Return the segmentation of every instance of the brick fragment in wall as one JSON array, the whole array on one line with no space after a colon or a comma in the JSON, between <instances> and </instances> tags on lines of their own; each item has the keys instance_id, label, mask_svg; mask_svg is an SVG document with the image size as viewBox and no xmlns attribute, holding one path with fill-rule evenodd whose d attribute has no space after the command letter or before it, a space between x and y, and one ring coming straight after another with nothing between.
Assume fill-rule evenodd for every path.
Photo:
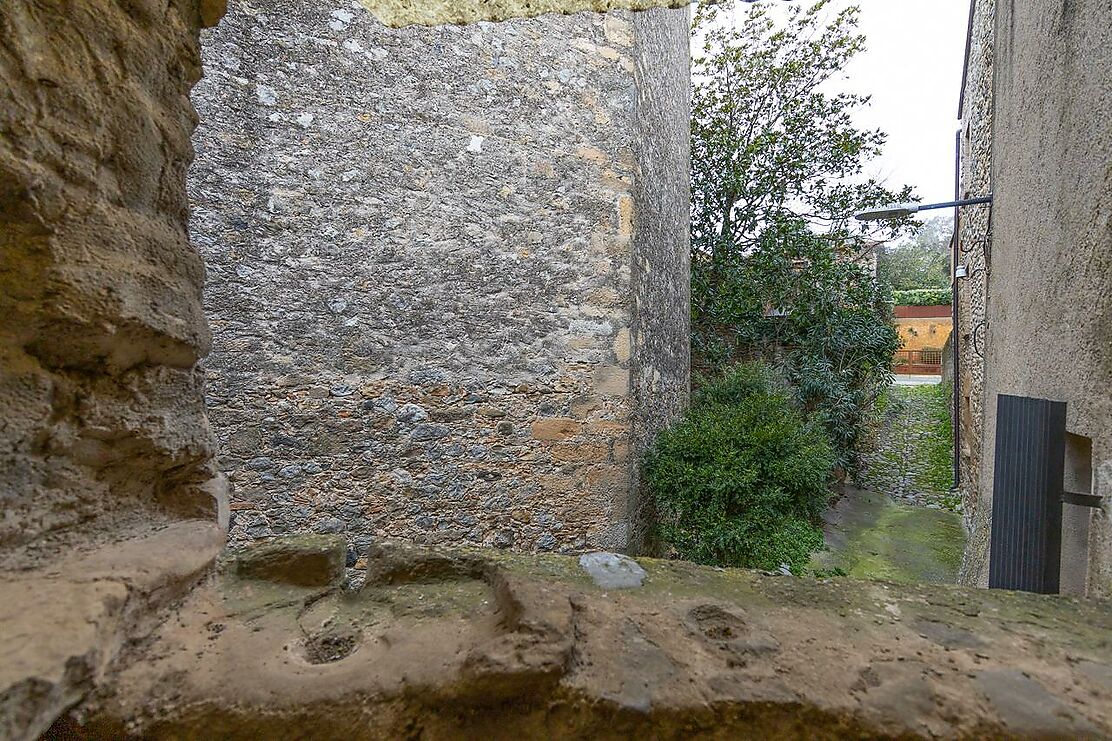
<instances>
[{"instance_id":1,"label":"brick fragment in wall","mask_svg":"<svg viewBox=\"0 0 1112 741\"><path fill-rule=\"evenodd\" d=\"M686 313L686 269L666 287L636 286L637 259L642 275L676 267L687 256L686 221L676 217L678 199L656 204L653 187L636 185L647 147L638 94L646 89L635 58L687 79L686 12L665 11L652 22L673 28L666 45L636 47L640 18L627 13L585 14L469 26L390 30L361 9L276 1L233 8L217 28L204 34L206 75L193 96L203 121L194 142L199 156L192 172L193 234L209 265L205 304L213 325L214 351L206 362L209 406L224 469L234 485L231 534L236 542L301 530L546 550L628 546L635 493L631 368L666 348L673 358L686 359L686 332L681 328L654 342L649 328L638 346L633 331L634 312ZM671 146L676 169L662 175L669 192L686 192L686 126L651 132L654 147ZM678 98L653 101L686 121L685 87ZM681 406L685 397L671 393L660 409ZM656 242L638 241L638 228ZM654 232L641 228L666 218Z\"/></svg>"}]
</instances>

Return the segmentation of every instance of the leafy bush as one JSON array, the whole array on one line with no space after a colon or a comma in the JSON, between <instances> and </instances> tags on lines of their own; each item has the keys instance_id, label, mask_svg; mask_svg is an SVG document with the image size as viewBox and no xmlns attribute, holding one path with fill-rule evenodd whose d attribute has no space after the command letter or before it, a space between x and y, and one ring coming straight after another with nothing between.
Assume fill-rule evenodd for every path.
<instances>
[{"instance_id":1,"label":"leafy bush","mask_svg":"<svg viewBox=\"0 0 1112 741\"><path fill-rule=\"evenodd\" d=\"M893 300L896 305L927 306L946 305L951 303L953 298L952 289L947 288L943 289L930 288L926 289L902 290L892 291Z\"/></svg>"},{"instance_id":2,"label":"leafy bush","mask_svg":"<svg viewBox=\"0 0 1112 741\"><path fill-rule=\"evenodd\" d=\"M833 243L814 234L799 223L784 222L767 231L754 249L723 264L717 274L693 273L692 348L693 360L709 371L743 360L761 358L781 368L806 413L824 423L837 452L837 465L850 472L856 471L856 445L864 419L877 396L891 384L891 359L899 343L885 292L862 265L844 259Z\"/></svg>"},{"instance_id":3,"label":"leafy bush","mask_svg":"<svg viewBox=\"0 0 1112 741\"><path fill-rule=\"evenodd\" d=\"M829 500L828 482L836 457L822 427L807 421L795 403L786 382L766 365L754 363L737 366L720 379L703 385L684 419L660 435L645 464L646 480L656 503L659 538L681 558L704 564L773 569L785 562L798 572L823 541L817 519Z\"/></svg>"},{"instance_id":4,"label":"leafy bush","mask_svg":"<svg viewBox=\"0 0 1112 741\"><path fill-rule=\"evenodd\" d=\"M761 358L784 369L807 413L821 419L834 442L839 466L851 473L856 469L855 443L866 413L879 392L891 383L890 362L898 344L887 293L861 259L874 253L874 238L892 239L916 226L909 218L859 223L849 215L880 204L916 200L909 185L894 190L865 174L871 160L881 154L885 133L856 127L854 112L868 104L868 96L828 92L826 81L840 76L865 45L856 5L836 11L834 0L815 0L800 4L757 3L741 9L730 3L698 3L695 15L691 125L692 182L691 275L693 363L714 373L735 363Z\"/></svg>"}]
</instances>

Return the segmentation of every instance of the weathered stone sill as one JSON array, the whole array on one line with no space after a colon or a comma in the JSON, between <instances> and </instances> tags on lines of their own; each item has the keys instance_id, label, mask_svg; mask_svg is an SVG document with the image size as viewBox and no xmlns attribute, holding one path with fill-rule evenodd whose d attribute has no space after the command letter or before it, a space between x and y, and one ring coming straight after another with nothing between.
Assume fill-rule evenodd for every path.
<instances>
[{"instance_id":1,"label":"weathered stone sill","mask_svg":"<svg viewBox=\"0 0 1112 741\"><path fill-rule=\"evenodd\" d=\"M85 553L76 553L47 569L6 574L0 586L0 625L5 626L0 638L0 739L32 739L48 728L54 719L102 682L119 653L131 643L148 635L158 624L166 606L181 599L210 568L224 544L224 534L216 525L200 521L176 523L152 534Z\"/></svg>"},{"instance_id":2,"label":"weathered stone sill","mask_svg":"<svg viewBox=\"0 0 1112 741\"><path fill-rule=\"evenodd\" d=\"M642 734L655 738L756 736L783 738L907 737L1106 737L1112 733L1112 611L1106 603L996 591L858 581L800 579L642 559L648 577L640 588L605 591L595 585L574 557L514 555L488 551L442 553L408 546L385 546L372 555L366 587L354 592L238 578L234 564L194 593L93 702L63 723L69 731L92 737L349 738L626 738Z\"/></svg>"}]
</instances>

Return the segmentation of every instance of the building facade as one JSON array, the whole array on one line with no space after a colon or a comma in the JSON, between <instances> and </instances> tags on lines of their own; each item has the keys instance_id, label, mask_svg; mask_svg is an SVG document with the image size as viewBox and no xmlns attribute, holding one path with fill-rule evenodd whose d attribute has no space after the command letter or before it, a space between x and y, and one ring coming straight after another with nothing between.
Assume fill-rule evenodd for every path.
<instances>
[{"instance_id":1,"label":"building facade","mask_svg":"<svg viewBox=\"0 0 1112 741\"><path fill-rule=\"evenodd\" d=\"M1101 498L1096 509L1063 503L1061 591L1103 597L1112 595L1112 395L1112 180L1112 27L1107 1L1095 0L1062 3L1053 8L1008 0L976 0L963 100L962 195L995 194L990 216L969 208L963 212L961 256L970 275L957 281L962 319L958 330L962 351L962 470L967 514L973 535L963 578L973 584L987 584L997 396L1007 394L1062 401L1067 404L1065 489Z\"/></svg>"},{"instance_id":2,"label":"building facade","mask_svg":"<svg viewBox=\"0 0 1112 741\"><path fill-rule=\"evenodd\" d=\"M987 328L986 315L986 291L990 249L991 209L984 207L962 208L957 220L958 248L955 265L965 267L966 277L955 279L954 300L956 304L957 325L952 335L960 360L954 386L958 397L957 413L954 423L958 428L959 483L963 514L970 537L962 569L962 580L975 582L979 573L987 570L988 531L990 524L990 509L981 505L981 466L985 407L984 392L984 363ZM971 4L965 64L959 107L959 197L973 197L991 192L992 104L992 83L995 0L973 0Z\"/></svg>"},{"instance_id":3,"label":"building facade","mask_svg":"<svg viewBox=\"0 0 1112 741\"><path fill-rule=\"evenodd\" d=\"M948 344L952 329L952 313L950 305L929 305L925 306L897 305L893 307L893 319L900 341L900 349L896 351L893 362L895 373L904 373L938 375L942 372L943 353Z\"/></svg>"},{"instance_id":4,"label":"building facade","mask_svg":"<svg viewBox=\"0 0 1112 741\"><path fill-rule=\"evenodd\" d=\"M210 417L218 440L220 464L233 484L231 538L240 541L304 530L347 533L362 545L379 536L524 549L628 548L640 539L637 459L654 434L685 406L688 384L687 106L689 71L686 10L564 15L461 26L386 28L357 3L332 5L272 0L232 4L221 25L204 36L205 76L192 95L201 117L191 177L192 234L208 265L205 306L213 328L213 352L205 363Z\"/></svg>"}]
</instances>

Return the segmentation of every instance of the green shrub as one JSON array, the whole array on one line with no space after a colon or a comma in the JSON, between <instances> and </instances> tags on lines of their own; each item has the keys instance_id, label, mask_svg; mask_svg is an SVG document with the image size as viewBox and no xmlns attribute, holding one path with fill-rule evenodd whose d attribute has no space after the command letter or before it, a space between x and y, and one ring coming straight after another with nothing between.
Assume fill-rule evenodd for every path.
<instances>
[{"instance_id":1,"label":"green shrub","mask_svg":"<svg viewBox=\"0 0 1112 741\"><path fill-rule=\"evenodd\" d=\"M823 541L817 519L829 500L828 482L836 455L821 425L806 421L785 382L763 363L739 365L719 379L701 386L690 411L679 423L662 433L646 461L646 480L656 503L659 538L681 558L704 564L774 569L785 562L798 572Z\"/></svg>"},{"instance_id":2,"label":"green shrub","mask_svg":"<svg viewBox=\"0 0 1112 741\"><path fill-rule=\"evenodd\" d=\"M951 304L953 296L951 288L928 288L926 289L902 290L891 291L895 305L927 306L946 305Z\"/></svg>"},{"instance_id":3,"label":"green shrub","mask_svg":"<svg viewBox=\"0 0 1112 741\"><path fill-rule=\"evenodd\" d=\"M835 244L810 232L799 223L782 223L767 229L755 248L723 266L712 275L692 273L692 361L711 375L737 362L762 359L781 369L808 417L821 421L834 445L838 466L852 474L857 468L856 442L875 397L892 383L891 360L899 345L887 293L862 265L842 259Z\"/></svg>"}]
</instances>

